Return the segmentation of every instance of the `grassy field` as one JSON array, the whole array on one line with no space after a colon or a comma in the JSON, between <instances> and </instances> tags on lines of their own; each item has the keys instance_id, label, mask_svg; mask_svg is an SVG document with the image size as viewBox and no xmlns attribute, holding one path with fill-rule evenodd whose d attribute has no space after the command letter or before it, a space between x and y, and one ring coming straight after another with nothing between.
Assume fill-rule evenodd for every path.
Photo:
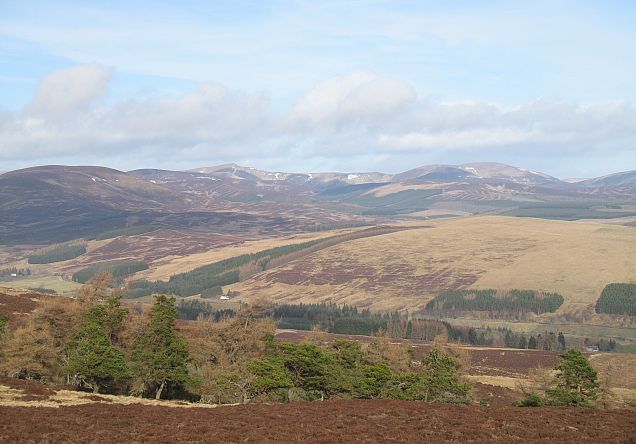
<instances>
[{"instance_id":1,"label":"grassy field","mask_svg":"<svg viewBox=\"0 0 636 444\"><path fill-rule=\"evenodd\" d=\"M576 336L582 338L611 338L622 341L627 340L632 341L636 341L636 329L576 323L563 324L557 323L516 322L493 320L472 319L460 318L445 318L441 319L448 322L455 326L462 326L480 328L484 328L489 327L493 329L502 328L507 328L515 332L533 335L542 334L546 331L558 331L568 335Z\"/></svg>"},{"instance_id":2,"label":"grassy field","mask_svg":"<svg viewBox=\"0 0 636 444\"><path fill-rule=\"evenodd\" d=\"M26 289L31 288L44 288L56 291L57 293L61 294L74 291L82 285L69 280L63 280L60 276L48 275L42 276L31 276L19 279L13 279L10 281L5 281L1 284L17 288L22 288Z\"/></svg>"},{"instance_id":3,"label":"grassy field","mask_svg":"<svg viewBox=\"0 0 636 444\"><path fill-rule=\"evenodd\" d=\"M526 289L560 293L566 299L558 314L588 310L608 282L627 282L636 280L636 228L588 223L494 216L479 217L442 219L429 222L430 227L399 232L344 243L316 253L234 285L232 289L242 292L240 298L266 297L279 302L305 302L328 301L366 306L379 310L405 309L419 310L436 294L445 290L469 288Z\"/></svg>"}]
</instances>

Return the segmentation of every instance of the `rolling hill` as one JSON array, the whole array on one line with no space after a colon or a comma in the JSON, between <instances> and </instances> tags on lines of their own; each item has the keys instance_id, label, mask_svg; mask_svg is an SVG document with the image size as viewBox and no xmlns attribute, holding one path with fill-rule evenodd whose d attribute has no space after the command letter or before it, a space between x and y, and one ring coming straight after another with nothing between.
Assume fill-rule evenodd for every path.
<instances>
[{"instance_id":1,"label":"rolling hill","mask_svg":"<svg viewBox=\"0 0 636 444\"><path fill-rule=\"evenodd\" d=\"M629 188L636 188L636 171L627 171L587 180L579 182L580 185L590 187L601 187L610 188L614 187Z\"/></svg>"},{"instance_id":2,"label":"rolling hill","mask_svg":"<svg viewBox=\"0 0 636 444\"><path fill-rule=\"evenodd\" d=\"M76 238L84 235L125 225L128 218L137 214L141 219L144 212L183 211L191 207L187 197L165 187L148 182L122 172L108 168L88 166L43 166L9 172L0 176L0 208L2 215L0 221L0 243L38 242L56 239Z\"/></svg>"},{"instance_id":3,"label":"rolling hill","mask_svg":"<svg viewBox=\"0 0 636 444\"><path fill-rule=\"evenodd\" d=\"M422 310L431 298L443 291L465 289L526 289L560 293L566 299L558 314L593 312L593 305L606 284L612 282L628 282L636 278L636 228L599 224L489 216L443 219L428 222L424 226L367 239L360 239L335 246L258 275L231 287L233 291L240 291L240 300L248 300L255 295L283 303L315 302L328 301L381 310L409 309L413 313Z\"/></svg>"},{"instance_id":4,"label":"rolling hill","mask_svg":"<svg viewBox=\"0 0 636 444\"><path fill-rule=\"evenodd\" d=\"M123 172L107 168L90 166L43 166L8 172L0 176L0 244L43 244L96 235L107 230L145 224L219 231L228 234L255 232L286 234L319 228L383 223L393 219L418 219L451 215L496 214L569 220L584 219L613 219L636 215L636 171L570 183L538 172L496 163L471 163L459 165L438 165L424 166L394 175L374 172L338 173L294 173L272 172L231 164L180 171L146 169Z\"/></svg>"},{"instance_id":5,"label":"rolling hill","mask_svg":"<svg viewBox=\"0 0 636 444\"><path fill-rule=\"evenodd\" d=\"M215 205L213 200L203 199L198 195L163 185L154 180L147 180L134 175L107 168L87 166L45 166L13 171L0 176L0 244L8 245L53 243L84 237L91 237L108 230L135 225L156 224L160 226L211 229L217 232L248 232L252 230L269 232L276 227L281 229L294 223L276 214L270 216L247 211L229 211L222 205Z\"/></svg>"}]
</instances>

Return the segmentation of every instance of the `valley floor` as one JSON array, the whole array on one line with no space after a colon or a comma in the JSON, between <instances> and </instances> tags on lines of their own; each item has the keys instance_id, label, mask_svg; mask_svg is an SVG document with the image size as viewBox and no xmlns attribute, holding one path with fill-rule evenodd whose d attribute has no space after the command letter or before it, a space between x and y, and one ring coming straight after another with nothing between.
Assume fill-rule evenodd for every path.
<instances>
[{"instance_id":1,"label":"valley floor","mask_svg":"<svg viewBox=\"0 0 636 444\"><path fill-rule=\"evenodd\" d=\"M337 442L516 442L574 443L633 442L636 438L636 412L628 410L588 410L580 409L489 407L381 400L336 400L323 402L268 405L250 405L212 408L182 408L142 405L114 405L104 402L55 408L47 407L0 407L0 441L5 442L292 442L328 443Z\"/></svg>"}]
</instances>

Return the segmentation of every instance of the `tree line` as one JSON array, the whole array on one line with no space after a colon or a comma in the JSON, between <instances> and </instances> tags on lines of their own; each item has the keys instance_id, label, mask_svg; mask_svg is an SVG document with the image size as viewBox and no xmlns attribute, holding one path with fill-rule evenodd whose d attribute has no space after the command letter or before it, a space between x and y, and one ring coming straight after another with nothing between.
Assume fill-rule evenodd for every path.
<instances>
[{"instance_id":1,"label":"tree line","mask_svg":"<svg viewBox=\"0 0 636 444\"><path fill-rule=\"evenodd\" d=\"M384 332L391 338L400 339L433 340L437 337L445 334L447 330L444 323L435 320L419 319L409 319L408 314L395 312L387 313L372 312L368 309L361 309L346 304L340 305L328 302L311 304L286 304L274 305L263 311L260 315L272 318L280 329L312 330L317 329L330 333L371 336ZM233 316L237 313L230 309L217 310L209 303L198 300L181 300L177 306L183 319L195 320L200 318L217 320Z\"/></svg>"},{"instance_id":2,"label":"tree line","mask_svg":"<svg viewBox=\"0 0 636 444\"><path fill-rule=\"evenodd\" d=\"M146 270L150 267L146 262L135 260L117 260L95 264L75 272L72 276L72 280L82 284L86 283L100 273L105 272L109 273L112 276L114 285L120 285L125 277L140 271Z\"/></svg>"},{"instance_id":3,"label":"tree line","mask_svg":"<svg viewBox=\"0 0 636 444\"><path fill-rule=\"evenodd\" d=\"M407 339L433 341L442 339L450 342L470 345L553 351L565 351L569 345L563 332L546 331L535 334L518 333L506 327L493 328L489 327L481 328L454 325L446 321L412 318L406 313L392 312L386 313L374 312L345 304L339 305L329 302L312 304L289 304L271 305L259 312L259 316L270 318L275 321L277 328L311 331L316 329L328 333L369 336L384 334L393 339ZM197 299L180 299L177 304L181 320L200 320L219 322L235 316L238 312L233 309L217 309L213 304ZM586 339L585 346L597 345L600 351L613 351L616 347L616 341L601 339L595 342Z\"/></svg>"},{"instance_id":4,"label":"tree line","mask_svg":"<svg viewBox=\"0 0 636 444\"><path fill-rule=\"evenodd\" d=\"M525 319L529 313L539 314L556 311L563 303L564 299L560 294L513 289L505 292L499 292L493 289L483 290L457 290L443 292L427 303L426 308L427 312L443 316L454 316L473 311L487 312L492 318Z\"/></svg>"},{"instance_id":5,"label":"tree line","mask_svg":"<svg viewBox=\"0 0 636 444\"><path fill-rule=\"evenodd\" d=\"M318 244L322 240L315 240L302 243L272 248L258 252L240 255L197 268L191 271L178 274L171 276L168 281L153 281L141 280L130 282L126 297L138 297L161 293L186 297L205 292L206 290L239 282L241 268L251 265L262 271L266 269L272 260L297 252Z\"/></svg>"},{"instance_id":6,"label":"tree line","mask_svg":"<svg viewBox=\"0 0 636 444\"><path fill-rule=\"evenodd\" d=\"M14 277L12 276L19 277L30 276L31 272L30 268L24 268L11 267L5 268L0 269L0 279L10 277Z\"/></svg>"},{"instance_id":7,"label":"tree line","mask_svg":"<svg viewBox=\"0 0 636 444\"><path fill-rule=\"evenodd\" d=\"M254 274L285 263L301 256L345 241L397 231L390 227L380 227L367 229L299 243L275 247L254 253L249 253L230 258L200 267L190 271L171 276L168 281L156 281L138 280L130 283L126 292L126 297L133 298L147 296L153 294L167 294L185 297L203 293L209 289L233 284Z\"/></svg>"},{"instance_id":8,"label":"tree line","mask_svg":"<svg viewBox=\"0 0 636 444\"><path fill-rule=\"evenodd\" d=\"M514 348L521 349L534 349L550 351L565 351L567 347L565 335L561 332L546 332L535 335L530 335L515 332L505 327L499 327L495 329L488 327L484 328L464 327L455 327L445 321L445 325L448 331L448 337L450 341L463 343L472 345L485 346Z\"/></svg>"},{"instance_id":9,"label":"tree line","mask_svg":"<svg viewBox=\"0 0 636 444\"><path fill-rule=\"evenodd\" d=\"M230 308L224 309L216 309L209 303L196 299L190 300L180 299L176 305L179 315L179 319L186 320L199 320L213 322L219 322L225 319L236 315L236 310Z\"/></svg>"},{"instance_id":10,"label":"tree line","mask_svg":"<svg viewBox=\"0 0 636 444\"><path fill-rule=\"evenodd\" d=\"M461 374L464 364L452 347L436 346L422 356L416 356L407 344L394 342L386 333L375 336L367 343L328 338L321 331L313 331L304 343L274 342L275 321L267 315L272 307L257 304L243 307L232 316L209 322L177 324L179 313L174 298L158 295L148 313L131 311L121 304L121 295L108 290L108 278L101 275L81 289L75 299L54 298L45 302L29 316L16 318L10 331L6 331L7 317L0 317L0 371L10 376L75 385L77 388L97 392L218 403L313 401L334 398L366 399L379 398L461 403L469 402L470 385L463 381ZM595 370L580 352L569 349L555 367L554 379L529 393L516 405L529 406L547 405L592 407L600 393ZM352 307L342 310L351 313Z\"/></svg>"},{"instance_id":11,"label":"tree line","mask_svg":"<svg viewBox=\"0 0 636 444\"><path fill-rule=\"evenodd\" d=\"M611 283L606 285L596 303L595 309L597 313L602 313L622 315L636 316L636 283Z\"/></svg>"},{"instance_id":12,"label":"tree line","mask_svg":"<svg viewBox=\"0 0 636 444\"><path fill-rule=\"evenodd\" d=\"M470 386L461 380L461 361L437 348L417 360L408 347L391 343L387 336L376 337L370 344L341 340L326 342L317 336L304 343L277 342L273 340L275 324L272 319L261 315L261 306L244 307L232 317L213 322L200 322L178 329L176 322L179 315L174 299L160 294L147 314L141 315L121 305L121 295L109 293L103 279L82 290L75 300L50 299L28 317L17 319L18 325L4 335L1 348L0 370L10 376L69 384L98 393L129 394L149 397L193 400L218 403L273 401L314 400L334 398L383 398L449 402L467 402Z\"/></svg>"},{"instance_id":13,"label":"tree line","mask_svg":"<svg viewBox=\"0 0 636 444\"><path fill-rule=\"evenodd\" d=\"M29 255L27 260L29 264L45 264L73 259L86 253L86 246L83 244L64 244L52 247L42 251L33 253Z\"/></svg>"},{"instance_id":14,"label":"tree line","mask_svg":"<svg viewBox=\"0 0 636 444\"><path fill-rule=\"evenodd\" d=\"M121 236L131 236L143 234L151 232L158 229L159 227L151 225L138 225L136 226L126 227L107 231L99 234L94 238L97 240L104 240L113 238Z\"/></svg>"}]
</instances>

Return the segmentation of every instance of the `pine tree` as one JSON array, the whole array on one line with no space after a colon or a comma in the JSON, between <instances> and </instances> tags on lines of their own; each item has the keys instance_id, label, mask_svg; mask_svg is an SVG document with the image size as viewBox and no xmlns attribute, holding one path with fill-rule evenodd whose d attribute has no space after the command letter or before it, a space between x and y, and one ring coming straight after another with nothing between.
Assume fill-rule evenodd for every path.
<instances>
[{"instance_id":1,"label":"pine tree","mask_svg":"<svg viewBox=\"0 0 636 444\"><path fill-rule=\"evenodd\" d=\"M561 351L565 351L566 347L566 343L565 338L562 332L559 332L558 335L558 340L559 350Z\"/></svg>"},{"instance_id":2,"label":"pine tree","mask_svg":"<svg viewBox=\"0 0 636 444\"><path fill-rule=\"evenodd\" d=\"M537 345L537 341L534 336L530 336L529 340L528 341L528 349L537 349L538 343Z\"/></svg>"},{"instance_id":3,"label":"pine tree","mask_svg":"<svg viewBox=\"0 0 636 444\"><path fill-rule=\"evenodd\" d=\"M92 388L97 394L102 386L111 384L120 379L130 376L130 374L124 353L112 344L103 327L98 321L89 318L78 328L68 345L69 353L69 361L65 368L67 374L74 377L81 385L87 385Z\"/></svg>"},{"instance_id":4,"label":"pine tree","mask_svg":"<svg viewBox=\"0 0 636 444\"><path fill-rule=\"evenodd\" d=\"M131 375L123 352L113 344L113 339L121 327L128 310L121 306L119 297L112 295L105 304L97 303L86 309L83 315L83 321L74 331L66 347L68 356L68 362L65 368L66 374L73 377L81 385L86 385L92 388L96 393L105 385L110 385Z\"/></svg>"},{"instance_id":5,"label":"pine tree","mask_svg":"<svg viewBox=\"0 0 636 444\"><path fill-rule=\"evenodd\" d=\"M174 323L178 316L178 312L174 305L176 298L169 298L163 295L158 295L152 310L150 322L144 329L136 341L132 355L134 363L134 371L142 385L143 389L153 391L156 399L160 399L165 389L171 386L177 386L185 384L188 380L187 361L189 356L188 345L185 340L177 336L174 330Z\"/></svg>"},{"instance_id":6,"label":"pine tree","mask_svg":"<svg viewBox=\"0 0 636 444\"><path fill-rule=\"evenodd\" d=\"M470 328L468 332L468 340L470 344L475 345L478 343L478 339L476 330L474 329L476 328Z\"/></svg>"},{"instance_id":7,"label":"pine tree","mask_svg":"<svg viewBox=\"0 0 636 444\"><path fill-rule=\"evenodd\" d=\"M468 384L461 382L460 373L460 363L453 357L445 353L434 347L422 360L422 367L418 373L418 381L414 384L407 399L423 400L429 402L467 403L469 399L470 386Z\"/></svg>"},{"instance_id":8,"label":"pine tree","mask_svg":"<svg viewBox=\"0 0 636 444\"><path fill-rule=\"evenodd\" d=\"M563 361L555 366L555 370L557 370L556 380L557 384L555 388L545 391L553 405L576 406L588 407L592 405L589 403L597 398L599 386L597 378L597 372L591 365L587 359L580 351L571 349L562 355Z\"/></svg>"},{"instance_id":9,"label":"pine tree","mask_svg":"<svg viewBox=\"0 0 636 444\"><path fill-rule=\"evenodd\" d=\"M528 348L528 345L525 336L521 335L518 346L519 349L524 349Z\"/></svg>"}]
</instances>

